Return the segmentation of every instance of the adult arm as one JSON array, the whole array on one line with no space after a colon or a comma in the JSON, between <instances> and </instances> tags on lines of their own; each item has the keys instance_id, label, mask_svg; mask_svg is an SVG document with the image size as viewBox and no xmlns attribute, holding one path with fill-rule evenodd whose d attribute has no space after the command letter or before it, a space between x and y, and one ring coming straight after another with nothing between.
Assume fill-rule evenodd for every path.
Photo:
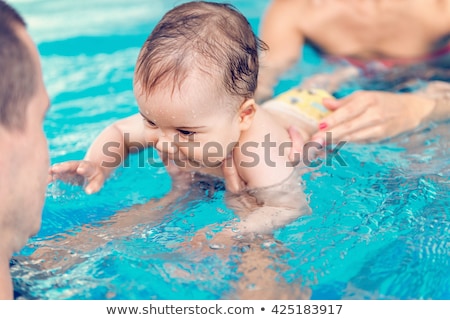
<instances>
[{"instance_id":1,"label":"adult arm","mask_svg":"<svg viewBox=\"0 0 450 320\"><path fill-rule=\"evenodd\" d=\"M1 256L0 261L0 300L12 300L13 298L13 290L12 283L9 266L9 259L4 259Z\"/></svg>"},{"instance_id":2,"label":"adult arm","mask_svg":"<svg viewBox=\"0 0 450 320\"><path fill-rule=\"evenodd\" d=\"M135 234L140 234L140 229L158 225L168 215L175 210L189 206L192 200L198 199L198 194L205 191L193 187L193 178L191 174L182 171L172 182L172 190L161 198L152 199L144 204L138 204L120 211L103 221L98 221L93 224L87 224L54 236L50 239L40 241L33 244L36 249L31 256L16 258L21 265L41 269L58 269L62 273L76 264L86 259L91 251L103 246L111 241ZM167 169L171 176L177 173L177 169L168 164Z\"/></svg>"},{"instance_id":3,"label":"adult arm","mask_svg":"<svg viewBox=\"0 0 450 320\"><path fill-rule=\"evenodd\" d=\"M274 0L269 6L264 15L260 29L260 37L268 46L268 50L262 53L260 61L260 70L256 95L256 99L259 103L273 96L273 89L282 73L289 69L294 63L300 59L304 41L304 37L299 27L299 23L298 0Z\"/></svg>"}]
</instances>

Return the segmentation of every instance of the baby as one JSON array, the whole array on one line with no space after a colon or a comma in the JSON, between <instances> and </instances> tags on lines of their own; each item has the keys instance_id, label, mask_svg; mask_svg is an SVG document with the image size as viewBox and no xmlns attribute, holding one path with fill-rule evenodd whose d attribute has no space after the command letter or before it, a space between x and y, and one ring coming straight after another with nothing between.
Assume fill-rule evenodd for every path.
<instances>
[{"instance_id":1,"label":"baby","mask_svg":"<svg viewBox=\"0 0 450 320\"><path fill-rule=\"evenodd\" d=\"M319 101L328 94L319 91L311 92L296 90L286 93L262 106L257 105L254 99L258 73L258 54L265 46L255 35L246 18L230 5L200 1L181 4L167 13L157 25L142 47L136 65L134 83L134 92L139 108L138 113L115 123L105 129L97 138L89 149L83 161L71 161L54 165L51 169L52 177L83 176L86 180L85 191L90 194L98 191L112 171L120 165L130 151L136 151L150 147L156 148L173 180L174 188L190 184L193 172L225 178L225 185L239 181L240 190L265 190L269 187L283 184L293 174L292 144L288 128L293 126L300 132L301 138L306 140L317 125L316 120L325 114L313 99ZM311 113L306 109L314 109L314 102L319 108Z\"/></svg>"}]
</instances>

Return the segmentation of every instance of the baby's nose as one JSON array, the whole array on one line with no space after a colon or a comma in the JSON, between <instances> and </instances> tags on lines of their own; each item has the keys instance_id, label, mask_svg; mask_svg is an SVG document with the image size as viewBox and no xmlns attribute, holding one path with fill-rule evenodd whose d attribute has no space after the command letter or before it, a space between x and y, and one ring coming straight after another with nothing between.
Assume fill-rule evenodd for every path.
<instances>
[{"instance_id":1,"label":"baby's nose","mask_svg":"<svg viewBox=\"0 0 450 320\"><path fill-rule=\"evenodd\" d=\"M173 136L172 136L165 134L161 134L159 137L155 147L159 151L165 153L174 154L178 152L178 148L174 142Z\"/></svg>"}]
</instances>

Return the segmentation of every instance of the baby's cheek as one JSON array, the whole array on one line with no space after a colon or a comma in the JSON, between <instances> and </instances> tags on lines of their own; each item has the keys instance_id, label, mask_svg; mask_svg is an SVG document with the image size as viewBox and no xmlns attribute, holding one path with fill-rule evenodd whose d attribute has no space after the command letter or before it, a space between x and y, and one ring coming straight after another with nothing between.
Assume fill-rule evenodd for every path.
<instances>
[{"instance_id":1,"label":"baby's cheek","mask_svg":"<svg viewBox=\"0 0 450 320\"><path fill-rule=\"evenodd\" d=\"M157 128L152 128L146 125L145 124L142 130L144 132L142 133L145 138L146 142L150 144L153 144L157 142L158 132L157 133Z\"/></svg>"}]
</instances>

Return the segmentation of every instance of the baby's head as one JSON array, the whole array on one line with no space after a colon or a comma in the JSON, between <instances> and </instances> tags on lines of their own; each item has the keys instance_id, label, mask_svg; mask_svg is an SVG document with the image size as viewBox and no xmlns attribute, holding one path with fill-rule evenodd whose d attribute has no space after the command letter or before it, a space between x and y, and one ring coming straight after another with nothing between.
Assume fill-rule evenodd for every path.
<instances>
[{"instance_id":1,"label":"baby's head","mask_svg":"<svg viewBox=\"0 0 450 320\"><path fill-rule=\"evenodd\" d=\"M134 85L136 98L142 115L145 120L148 137L159 151L167 154L169 158L176 154L181 158L192 160L206 166L215 165L223 161L240 139L242 132L250 128L255 111L255 103L253 98L257 83L258 67L258 52L262 47L245 17L230 5L205 2L189 2L176 7L166 14L151 33L140 52L136 67ZM195 142L195 147L187 146L186 142Z\"/></svg>"},{"instance_id":2,"label":"baby's head","mask_svg":"<svg viewBox=\"0 0 450 320\"><path fill-rule=\"evenodd\" d=\"M246 18L231 5L217 3L196 1L179 5L167 13L157 25L146 41L141 50L137 63L135 75L135 83L139 85L141 93L147 96L163 87L174 91L180 88L183 83L193 72L200 73L204 81L215 84L218 93L229 96L241 102L245 99L253 98L257 83L258 69L258 51L265 47L256 36Z\"/></svg>"}]
</instances>

